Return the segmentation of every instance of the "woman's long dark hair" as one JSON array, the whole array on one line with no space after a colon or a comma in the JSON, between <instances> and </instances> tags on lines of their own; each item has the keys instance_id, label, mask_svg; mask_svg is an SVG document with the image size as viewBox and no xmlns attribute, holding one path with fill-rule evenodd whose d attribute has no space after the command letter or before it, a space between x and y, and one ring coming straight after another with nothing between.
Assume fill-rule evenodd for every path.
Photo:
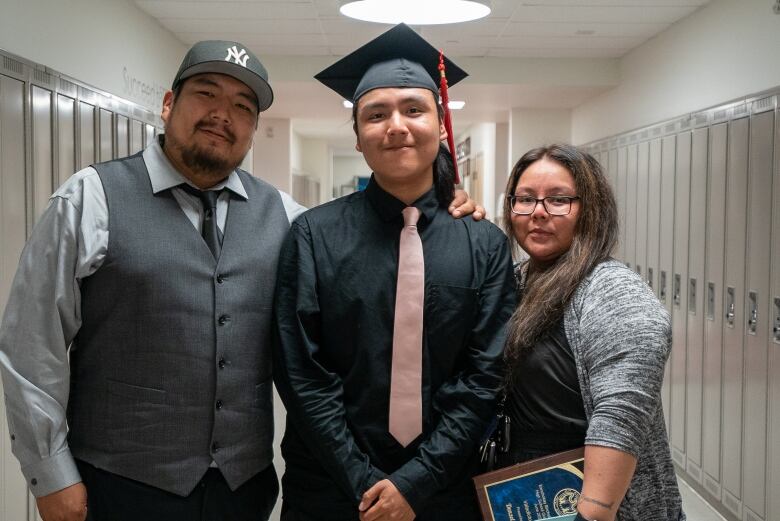
<instances>
[{"instance_id":1,"label":"woman's long dark hair","mask_svg":"<svg viewBox=\"0 0 780 521\"><path fill-rule=\"evenodd\" d=\"M455 187L454 178L454 165L452 157L448 148L444 143L440 143L438 152L433 164L433 180L437 198L440 207L447 208L454 198L454 191ZM357 103L354 103L352 109L353 132L359 137L357 123ZM437 103L439 122L443 121L444 114L441 104Z\"/></svg>"},{"instance_id":2,"label":"woman's long dark hair","mask_svg":"<svg viewBox=\"0 0 780 521\"><path fill-rule=\"evenodd\" d=\"M529 261L525 267L527 273L521 301L510 320L505 358L508 368L507 377L510 382L514 377L522 358L541 336L562 318L564 309L580 283L597 265L610 257L618 239L618 219L617 208L613 192L598 162L590 155L569 144L554 144L531 150L524 155L513 168L506 187L506 195L513 195L523 172L532 164L544 158L560 163L572 174L580 201L580 206L571 247L551 264L543 267L535 266ZM506 198L503 210L504 226L512 244L517 247L517 240L512 228L511 202Z\"/></svg>"}]
</instances>

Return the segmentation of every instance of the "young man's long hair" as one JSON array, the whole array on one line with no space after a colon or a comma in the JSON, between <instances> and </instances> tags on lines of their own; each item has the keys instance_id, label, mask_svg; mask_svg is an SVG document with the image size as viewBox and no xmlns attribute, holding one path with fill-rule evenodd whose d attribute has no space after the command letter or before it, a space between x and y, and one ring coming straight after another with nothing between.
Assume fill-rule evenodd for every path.
<instances>
[{"instance_id":1,"label":"young man's long hair","mask_svg":"<svg viewBox=\"0 0 780 521\"><path fill-rule=\"evenodd\" d=\"M433 164L433 180L437 198L440 207L447 208L454 198L455 183L454 182L454 164L449 150L445 144L440 142L438 152ZM352 112L353 130L356 136L359 136L357 122L357 102L352 106ZM439 122L443 121L444 114L441 104L437 103L437 107Z\"/></svg>"},{"instance_id":2,"label":"young man's long hair","mask_svg":"<svg viewBox=\"0 0 780 521\"><path fill-rule=\"evenodd\" d=\"M524 155L513 168L506 187L506 195L513 195L522 174L533 163L544 158L555 161L565 167L573 176L577 193L580 198L580 206L571 247L550 265L543 267L533 266L530 260L524 268L527 272L520 302L509 322L507 345L505 352L508 380L512 379L522 358L545 333L562 318L564 310L581 281L600 263L609 258L618 240L618 215L614 195L599 163L590 155L566 144L554 144L531 150ZM511 203L507 198L504 203L503 213L506 232L513 246L518 246L512 227Z\"/></svg>"}]
</instances>

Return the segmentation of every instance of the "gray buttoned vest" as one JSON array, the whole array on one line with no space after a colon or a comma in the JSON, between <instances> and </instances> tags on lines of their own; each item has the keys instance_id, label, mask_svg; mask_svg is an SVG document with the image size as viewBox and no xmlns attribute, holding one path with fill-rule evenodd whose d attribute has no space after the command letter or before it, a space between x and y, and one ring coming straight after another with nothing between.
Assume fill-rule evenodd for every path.
<instances>
[{"instance_id":1,"label":"gray buttoned vest","mask_svg":"<svg viewBox=\"0 0 780 521\"><path fill-rule=\"evenodd\" d=\"M183 496L191 492L214 460L233 490L271 463L273 432L270 327L278 254L289 225L279 192L268 184L239 170L249 200L231 194L221 256L217 262L168 189L154 195L143 158L137 155L95 166L105 190L109 219L108 254L98 271L82 281L82 326L71 348L71 390L68 408L69 444L73 455L97 467Z\"/></svg>"}]
</instances>

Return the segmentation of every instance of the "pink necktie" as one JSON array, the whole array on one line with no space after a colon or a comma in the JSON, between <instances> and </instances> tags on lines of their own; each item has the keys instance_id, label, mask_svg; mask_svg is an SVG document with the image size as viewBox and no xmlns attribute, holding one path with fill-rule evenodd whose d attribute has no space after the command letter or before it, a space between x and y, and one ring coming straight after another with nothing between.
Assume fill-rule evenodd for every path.
<instances>
[{"instance_id":1,"label":"pink necktie","mask_svg":"<svg viewBox=\"0 0 780 521\"><path fill-rule=\"evenodd\" d=\"M408 207L403 210L404 225L400 237L399 261L395 310L389 414L389 431L404 448L422 433L422 347L424 292L424 263L422 243L417 231L417 222L421 213L416 207Z\"/></svg>"}]
</instances>

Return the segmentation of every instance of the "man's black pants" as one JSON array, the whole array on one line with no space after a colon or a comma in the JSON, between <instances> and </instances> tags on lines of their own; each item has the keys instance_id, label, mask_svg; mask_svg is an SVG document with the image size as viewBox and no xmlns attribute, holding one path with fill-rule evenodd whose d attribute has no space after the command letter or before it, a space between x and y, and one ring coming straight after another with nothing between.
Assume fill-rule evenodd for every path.
<instances>
[{"instance_id":1,"label":"man's black pants","mask_svg":"<svg viewBox=\"0 0 780 521\"><path fill-rule=\"evenodd\" d=\"M87 490L88 502L87 521L267 521L275 503L279 489L277 477L272 464L232 492L218 468L210 468L189 496L184 497L102 470L77 459L77 466Z\"/></svg>"}]
</instances>

